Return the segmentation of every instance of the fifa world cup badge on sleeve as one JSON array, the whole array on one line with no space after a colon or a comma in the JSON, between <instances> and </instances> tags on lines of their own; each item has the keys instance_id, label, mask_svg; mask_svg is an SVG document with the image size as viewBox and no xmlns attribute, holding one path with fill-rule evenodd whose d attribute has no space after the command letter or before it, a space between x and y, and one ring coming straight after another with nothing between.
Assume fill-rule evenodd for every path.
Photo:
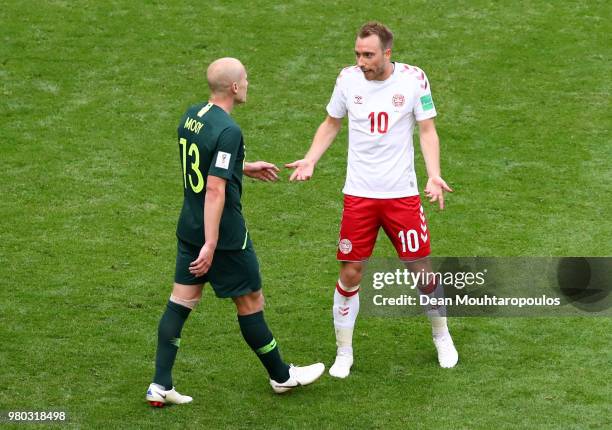
<instances>
[{"instance_id":1,"label":"fifa world cup badge on sleeve","mask_svg":"<svg viewBox=\"0 0 612 430\"><path fill-rule=\"evenodd\" d=\"M216 161L215 166L219 168L228 169L231 157L231 155L232 154L220 151L219 150Z\"/></svg>"}]
</instances>

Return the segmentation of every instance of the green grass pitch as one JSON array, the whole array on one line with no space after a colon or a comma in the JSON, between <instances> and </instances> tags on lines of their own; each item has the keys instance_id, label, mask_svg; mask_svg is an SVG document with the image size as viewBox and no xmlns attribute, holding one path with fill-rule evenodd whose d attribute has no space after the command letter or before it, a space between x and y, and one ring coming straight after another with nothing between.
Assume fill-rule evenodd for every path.
<instances>
[{"instance_id":1,"label":"green grass pitch","mask_svg":"<svg viewBox=\"0 0 612 430\"><path fill-rule=\"evenodd\" d=\"M609 428L612 414L610 376L612 323L604 318L464 318L450 321L461 363L452 371L438 368L426 319L360 318L355 333L356 364L351 378L341 382L326 375L317 384L281 397L271 393L264 371L240 337L232 302L216 300L210 289L186 325L174 376L180 390L195 397L193 405L155 410L145 405L144 395L153 373L157 323L170 292L175 252L175 224L181 204L181 179L175 137L177 120L188 105L208 97L202 71L211 60L223 56L237 56L249 68L249 101L233 113L244 131L248 160L264 159L280 165L302 157L323 117L339 68L353 64L354 32L367 20L378 19L395 30L394 60L421 66L429 75L438 112L437 126L441 138L443 176L455 190L443 212L427 206L434 255L465 256L612 256L610 143L611 9L610 2L478 1L295 2L61 1L1 0L0 9L0 410L67 410L70 428ZM243 205L262 268L268 321L286 359L303 364L321 360L330 366L335 349L330 306L338 268L334 258L347 147L346 125L308 183L289 184L286 171L278 184L245 181ZM375 256L393 256L388 240L381 238ZM421 154L416 159L421 189L425 183Z\"/></svg>"}]
</instances>

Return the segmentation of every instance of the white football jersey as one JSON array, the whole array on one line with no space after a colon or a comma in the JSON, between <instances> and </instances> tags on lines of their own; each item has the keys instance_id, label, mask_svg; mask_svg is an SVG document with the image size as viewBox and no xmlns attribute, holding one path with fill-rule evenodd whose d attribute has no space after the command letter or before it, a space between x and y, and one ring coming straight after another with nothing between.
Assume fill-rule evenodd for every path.
<instances>
[{"instance_id":1,"label":"white football jersey","mask_svg":"<svg viewBox=\"0 0 612 430\"><path fill-rule=\"evenodd\" d=\"M348 114L349 122L349 140L347 174L343 193L359 197L380 198L400 198L419 194L414 166L413 131L415 122L435 117L436 113L431 94L430 85L424 72L417 67L395 62L393 74L384 81L368 81L359 67L355 66L344 68L337 79L335 88L330 101L326 108L329 115L336 118L342 118Z\"/></svg>"}]
</instances>

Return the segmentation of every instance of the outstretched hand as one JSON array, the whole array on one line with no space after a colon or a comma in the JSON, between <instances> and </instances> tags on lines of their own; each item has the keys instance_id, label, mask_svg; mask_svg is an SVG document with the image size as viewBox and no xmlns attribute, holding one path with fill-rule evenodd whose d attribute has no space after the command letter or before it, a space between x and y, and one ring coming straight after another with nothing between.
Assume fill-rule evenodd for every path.
<instances>
[{"instance_id":1,"label":"outstretched hand","mask_svg":"<svg viewBox=\"0 0 612 430\"><path fill-rule=\"evenodd\" d=\"M439 176L429 178L426 186L424 191L427 198L429 198L430 204L438 201L440 209L444 209L444 192L454 192L440 176Z\"/></svg>"},{"instance_id":2,"label":"outstretched hand","mask_svg":"<svg viewBox=\"0 0 612 430\"><path fill-rule=\"evenodd\" d=\"M279 168L274 164L263 161L258 161L254 162L246 163L245 164L243 171L244 174L252 178L268 182L273 182L278 180L278 176Z\"/></svg>"},{"instance_id":3,"label":"outstretched hand","mask_svg":"<svg viewBox=\"0 0 612 430\"><path fill-rule=\"evenodd\" d=\"M314 164L304 159L285 164L286 169L287 168L295 169L290 176L289 180L292 181L296 180L299 181L305 181L309 180L312 176L314 171Z\"/></svg>"}]
</instances>

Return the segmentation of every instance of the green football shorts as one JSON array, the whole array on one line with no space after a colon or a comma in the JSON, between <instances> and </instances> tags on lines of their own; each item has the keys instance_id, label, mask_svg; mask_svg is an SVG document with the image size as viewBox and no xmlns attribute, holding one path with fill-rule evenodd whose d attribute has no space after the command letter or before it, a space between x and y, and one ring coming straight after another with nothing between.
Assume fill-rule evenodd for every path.
<instances>
[{"instance_id":1,"label":"green football shorts","mask_svg":"<svg viewBox=\"0 0 612 430\"><path fill-rule=\"evenodd\" d=\"M186 242L178 238L175 276L175 282L180 284L193 285L211 283L217 297L224 298L242 296L261 289L261 280L258 261L250 238L245 249L241 250L217 250L214 255L211 267L203 277L197 277L189 272L189 266L191 262L197 259L201 248Z\"/></svg>"}]
</instances>

